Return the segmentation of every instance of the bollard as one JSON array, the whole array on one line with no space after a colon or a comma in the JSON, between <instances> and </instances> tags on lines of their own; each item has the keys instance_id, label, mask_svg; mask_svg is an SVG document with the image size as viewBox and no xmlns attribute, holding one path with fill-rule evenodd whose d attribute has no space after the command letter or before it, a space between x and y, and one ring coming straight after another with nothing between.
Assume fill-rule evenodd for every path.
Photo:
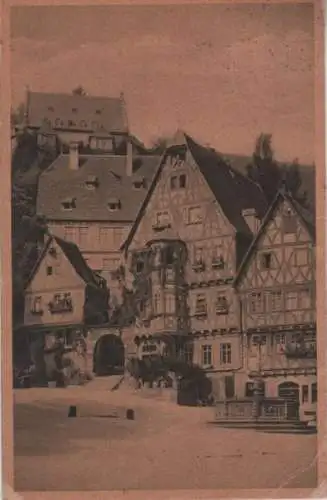
<instances>
[{"instance_id":1,"label":"bollard","mask_svg":"<svg viewBox=\"0 0 327 500\"><path fill-rule=\"evenodd\" d=\"M75 406L70 406L69 409L68 413L68 417L72 418L77 416L77 407Z\"/></svg>"},{"instance_id":2,"label":"bollard","mask_svg":"<svg viewBox=\"0 0 327 500\"><path fill-rule=\"evenodd\" d=\"M126 414L126 418L129 420L134 420L135 418L135 414L133 409L127 409Z\"/></svg>"}]
</instances>

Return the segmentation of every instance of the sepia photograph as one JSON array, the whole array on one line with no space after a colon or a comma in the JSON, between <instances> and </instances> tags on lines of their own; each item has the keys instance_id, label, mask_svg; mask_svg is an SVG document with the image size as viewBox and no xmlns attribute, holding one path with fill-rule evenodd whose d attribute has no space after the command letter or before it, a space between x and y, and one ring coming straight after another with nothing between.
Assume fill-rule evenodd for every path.
<instances>
[{"instance_id":1,"label":"sepia photograph","mask_svg":"<svg viewBox=\"0 0 327 500\"><path fill-rule=\"evenodd\" d=\"M318 485L316 226L315 3L226 3L199 2L187 4L30 5L10 7L11 168L12 252L12 350L14 490L28 492L151 490L234 490L252 490L315 489Z\"/></svg>"}]
</instances>

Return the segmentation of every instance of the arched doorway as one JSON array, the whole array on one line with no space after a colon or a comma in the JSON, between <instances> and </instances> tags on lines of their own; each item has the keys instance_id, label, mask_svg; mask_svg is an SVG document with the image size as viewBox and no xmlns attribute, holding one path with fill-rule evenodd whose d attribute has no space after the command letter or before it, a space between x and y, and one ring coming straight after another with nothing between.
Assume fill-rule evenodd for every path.
<instances>
[{"instance_id":1,"label":"arched doorway","mask_svg":"<svg viewBox=\"0 0 327 500\"><path fill-rule=\"evenodd\" d=\"M108 334L100 337L95 346L93 356L93 370L95 374L99 376L104 375L108 375L117 373L121 373L124 371L125 353L124 344L119 336L112 334Z\"/></svg>"},{"instance_id":2,"label":"arched doorway","mask_svg":"<svg viewBox=\"0 0 327 500\"><path fill-rule=\"evenodd\" d=\"M278 385L278 396L281 398L299 403L299 385L293 382L284 382Z\"/></svg>"}]
</instances>

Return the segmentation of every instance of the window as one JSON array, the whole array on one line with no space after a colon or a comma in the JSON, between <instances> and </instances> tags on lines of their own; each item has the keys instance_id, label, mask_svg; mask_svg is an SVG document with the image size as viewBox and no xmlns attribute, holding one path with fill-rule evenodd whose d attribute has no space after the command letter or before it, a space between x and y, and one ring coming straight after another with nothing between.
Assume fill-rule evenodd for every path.
<instances>
[{"instance_id":1,"label":"window","mask_svg":"<svg viewBox=\"0 0 327 500\"><path fill-rule=\"evenodd\" d=\"M76 199L74 198L68 198L62 201L62 208L65 210L73 210L71 209L76 208Z\"/></svg>"},{"instance_id":2,"label":"window","mask_svg":"<svg viewBox=\"0 0 327 500\"><path fill-rule=\"evenodd\" d=\"M287 209L285 213L283 215L283 223L284 233L287 234L291 234L296 232L297 227L297 223L295 215L292 213L291 209Z\"/></svg>"},{"instance_id":3,"label":"window","mask_svg":"<svg viewBox=\"0 0 327 500\"><path fill-rule=\"evenodd\" d=\"M290 292L286 292L285 299L285 304L286 310L290 311L291 310L296 310L298 307L298 296L297 292L293 291L288 291Z\"/></svg>"},{"instance_id":4,"label":"window","mask_svg":"<svg viewBox=\"0 0 327 500\"><path fill-rule=\"evenodd\" d=\"M309 386L307 385L303 385L302 388L302 403L307 403L309 400Z\"/></svg>"},{"instance_id":5,"label":"window","mask_svg":"<svg viewBox=\"0 0 327 500\"><path fill-rule=\"evenodd\" d=\"M108 201L108 209L111 211L115 211L120 209L121 207L121 203L119 199L113 199Z\"/></svg>"},{"instance_id":6,"label":"window","mask_svg":"<svg viewBox=\"0 0 327 500\"><path fill-rule=\"evenodd\" d=\"M159 292L158 292L154 294L153 309L154 314L159 314L161 311L161 303L160 296Z\"/></svg>"},{"instance_id":7,"label":"window","mask_svg":"<svg viewBox=\"0 0 327 500\"><path fill-rule=\"evenodd\" d=\"M183 189L184 188L186 187L186 176L187 175L183 174L181 176L180 174L179 181L179 187Z\"/></svg>"},{"instance_id":8,"label":"window","mask_svg":"<svg viewBox=\"0 0 327 500\"><path fill-rule=\"evenodd\" d=\"M269 253L266 252L261 255L261 268L264 269L271 269L272 265L272 253L269 252Z\"/></svg>"},{"instance_id":9,"label":"window","mask_svg":"<svg viewBox=\"0 0 327 500\"><path fill-rule=\"evenodd\" d=\"M184 353L184 359L186 363L191 364L193 363L193 345L190 343L189 343L184 346L184 350L183 355Z\"/></svg>"},{"instance_id":10,"label":"window","mask_svg":"<svg viewBox=\"0 0 327 500\"><path fill-rule=\"evenodd\" d=\"M231 364L232 360L231 351L231 344L229 343L224 343L220 345L220 363L225 365L226 364Z\"/></svg>"},{"instance_id":11,"label":"window","mask_svg":"<svg viewBox=\"0 0 327 500\"><path fill-rule=\"evenodd\" d=\"M47 266L46 272L47 276L49 276L53 274L53 267L51 266Z\"/></svg>"},{"instance_id":12,"label":"window","mask_svg":"<svg viewBox=\"0 0 327 500\"><path fill-rule=\"evenodd\" d=\"M101 113L101 110L99 109L98 109L94 112L98 115L102 114Z\"/></svg>"},{"instance_id":13,"label":"window","mask_svg":"<svg viewBox=\"0 0 327 500\"><path fill-rule=\"evenodd\" d=\"M81 246L85 246L87 244L88 240L88 227L86 226L84 227L80 227L79 230L79 243Z\"/></svg>"},{"instance_id":14,"label":"window","mask_svg":"<svg viewBox=\"0 0 327 500\"><path fill-rule=\"evenodd\" d=\"M77 108L72 108L72 112L75 113L77 113L78 109L77 111Z\"/></svg>"},{"instance_id":15,"label":"window","mask_svg":"<svg viewBox=\"0 0 327 500\"><path fill-rule=\"evenodd\" d=\"M68 126L73 127L75 126L75 122L72 120L68 120Z\"/></svg>"},{"instance_id":16,"label":"window","mask_svg":"<svg viewBox=\"0 0 327 500\"><path fill-rule=\"evenodd\" d=\"M317 401L317 383L313 383L311 386L311 401L312 403L316 403Z\"/></svg>"},{"instance_id":17,"label":"window","mask_svg":"<svg viewBox=\"0 0 327 500\"><path fill-rule=\"evenodd\" d=\"M262 293L252 293L250 296L249 305L250 313L256 313L263 312L263 297Z\"/></svg>"},{"instance_id":18,"label":"window","mask_svg":"<svg viewBox=\"0 0 327 500\"><path fill-rule=\"evenodd\" d=\"M252 338L252 345L255 346L265 346L267 343L267 337L264 335L253 335Z\"/></svg>"},{"instance_id":19,"label":"window","mask_svg":"<svg viewBox=\"0 0 327 500\"><path fill-rule=\"evenodd\" d=\"M300 309L310 309L311 307L311 299L310 290L308 289L303 289L298 291L298 305Z\"/></svg>"},{"instance_id":20,"label":"window","mask_svg":"<svg viewBox=\"0 0 327 500\"><path fill-rule=\"evenodd\" d=\"M219 314L228 314L228 304L226 296L222 295L218 295L217 297L216 306L216 313Z\"/></svg>"},{"instance_id":21,"label":"window","mask_svg":"<svg viewBox=\"0 0 327 500\"><path fill-rule=\"evenodd\" d=\"M117 228L113 228L113 242L115 247L120 247L123 241L124 232L123 228L119 227L115 227Z\"/></svg>"},{"instance_id":22,"label":"window","mask_svg":"<svg viewBox=\"0 0 327 500\"><path fill-rule=\"evenodd\" d=\"M136 271L137 273L141 273L144 269L145 266L143 261L142 260L138 260L136 264Z\"/></svg>"},{"instance_id":23,"label":"window","mask_svg":"<svg viewBox=\"0 0 327 500\"><path fill-rule=\"evenodd\" d=\"M182 175L175 175L170 178L170 187L172 190L179 189L184 189L186 186L186 175L184 174L180 174Z\"/></svg>"},{"instance_id":24,"label":"window","mask_svg":"<svg viewBox=\"0 0 327 500\"><path fill-rule=\"evenodd\" d=\"M51 106L49 106L48 109L48 111L53 112L54 112L54 108Z\"/></svg>"},{"instance_id":25,"label":"window","mask_svg":"<svg viewBox=\"0 0 327 500\"><path fill-rule=\"evenodd\" d=\"M198 206L199 207L193 207L189 208L188 213L188 223L190 224L194 224L201 223L203 219L203 217L202 208Z\"/></svg>"},{"instance_id":26,"label":"window","mask_svg":"<svg viewBox=\"0 0 327 500\"><path fill-rule=\"evenodd\" d=\"M100 227L99 232L99 242L102 248L103 247L107 247L111 249L112 249L113 243L113 231L112 227Z\"/></svg>"},{"instance_id":27,"label":"window","mask_svg":"<svg viewBox=\"0 0 327 500\"><path fill-rule=\"evenodd\" d=\"M270 296L271 298L271 310L274 311L278 311L282 309L282 295L281 291L273 291Z\"/></svg>"},{"instance_id":28,"label":"window","mask_svg":"<svg viewBox=\"0 0 327 500\"><path fill-rule=\"evenodd\" d=\"M32 308L31 312L35 314L40 314L43 312L42 309L42 300L41 296L37 296L33 298Z\"/></svg>"},{"instance_id":29,"label":"window","mask_svg":"<svg viewBox=\"0 0 327 500\"><path fill-rule=\"evenodd\" d=\"M165 312L169 314L171 314L175 313L175 297L172 293L168 293L165 297Z\"/></svg>"},{"instance_id":30,"label":"window","mask_svg":"<svg viewBox=\"0 0 327 500\"><path fill-rule=\"evenodd\" d=\"M285 335L286 334L276 334L275 336L275 340L276 348L277 352L282 352L285 345L286 340Z\"/></svg>"},{"instance_id":31,"label":"window","mask_svg":"<svg viewBox=\"0 0 327 500\"><path fill-rule=\"evenodd\" d=\"M308 265L308 249L304 248L298 248L300 249L295 249L294 254L293 262L295 266L299 266L300 267Z\"/></svg>"},{"instance_id":32,"label":"window","mask_svg":"<svg viewBox=\"0 0 327 500\"><path fill-rule=\"evenodd\" d=\"M205 315L207 314L207 310L206 297L204 294L197 294L196 298L195 311L195 315Z\"/></svg>"},{"instance_id":33,"label":"window","mask_svg":"<svg viewBox=\"0 0 327 500\"><path fill-rule=\"evenodd\" d=\"M212 346L210 345L203 345L202 348L202 365L207 366L211 366L212 364Z\"/></svg>"},{"instance_id":34,"label":"window","mask_svg":"<svg viewBox=\"0 0 327 500\"><path fill-rule=\"evenodd\" d=\"M177 189L178 185L178 177L176 176L172 176L170 179L170 187L173 191L173 189Z\"/></svg>"},{"instance_id":35,"label":"window","mask_svg":"<svg viewBox=\"0 0 327 500\"><path fill-rule=\"evenodd\" d=\"M170 217L168 211L163 211L161 212L157 212L156 215L155 225L158 226L162 227L166 227L169 225L170 221Z\"/></svg>"},{"instance_id":36,"label":"window","mask_svg":"<svg viewBox=\"0 0 327 500\"><path fill-rule=\"evenodd\" d=\"M216 247L213 249L212 256L212 268L219 269L224 269L225 265L224 258L221 252L221 248L220 247Z\"/></svg>"},{"instance_id":37,"label":"window","mask_svg":"<svg viewBox=\"0 0 327 500\"><path fill-rule=\"evenodd\" d=\"M68 241L76 242L77 240L77 230L76 226L70 225L68 225L64 227L64 239Z\"/></svg>"}]
</instances>

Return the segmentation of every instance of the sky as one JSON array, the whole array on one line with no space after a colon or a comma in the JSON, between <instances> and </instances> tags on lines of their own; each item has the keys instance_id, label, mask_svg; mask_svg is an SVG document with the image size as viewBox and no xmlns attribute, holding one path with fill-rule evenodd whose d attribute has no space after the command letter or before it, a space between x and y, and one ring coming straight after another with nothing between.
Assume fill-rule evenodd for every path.
<instances>
[{"instance_id":1,"label":"sky","mask_svg":"<svg viewBox=\"0 0 327 500\"><path fill-rule=\"evenodd\" d=\"M172 135L179 127L199 142L211 146L224 153L252 154L256 137L262 132L271 133L275 154L278 159L292 161L295 157L304 163L314 163L314 27L313 7L309 4L226 4L169 5L45 6L15 7L11 8L11 57L12 103L14 107L24 100L26 85L33 91L50 92L69 92L81 83L90 95L117 96L124 91L130 128L137 137L148 145L157 137Z\"/></svg>"}]
</instances>

